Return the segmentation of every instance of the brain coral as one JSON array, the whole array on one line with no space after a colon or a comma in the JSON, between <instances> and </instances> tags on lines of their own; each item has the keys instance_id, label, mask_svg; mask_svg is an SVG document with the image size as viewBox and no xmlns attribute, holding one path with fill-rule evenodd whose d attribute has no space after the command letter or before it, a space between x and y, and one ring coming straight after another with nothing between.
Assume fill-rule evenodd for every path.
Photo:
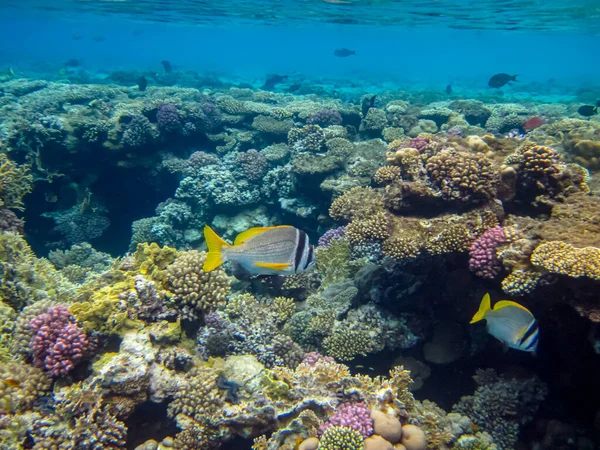
<instances>
[{"instance_id":1,"label":"brain coral","mask_svg":"<svg viewBox=\"0 0 600 450\"><path fill-rule=\"evenodd\" d=\"M225 272L221 269L217 269L211 272L203 272L202 267L206 258L206 252L190 251L181 254L166 269L166 288L175 294L175 298L185 314L194 319L198 314L214 310L220 305L224 303L229 291L229 280Z\"/></svg>"}]
</instances>

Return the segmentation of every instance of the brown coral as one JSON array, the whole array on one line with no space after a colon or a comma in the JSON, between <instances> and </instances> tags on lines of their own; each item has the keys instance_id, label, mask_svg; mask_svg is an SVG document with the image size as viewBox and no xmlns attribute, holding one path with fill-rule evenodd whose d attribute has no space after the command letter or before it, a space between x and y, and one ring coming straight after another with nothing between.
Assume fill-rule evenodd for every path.
<instances>
[{"instance_id":1,"label":"brown coral","mask_svg":"<svg viewBox=\"0 0 600 450\"><path fill-rule=\"evenodd\" d=\"M42 396L49 392L51 385L51 379L40 369L26 365L17 363L5 363L0 365L0 397L1 407L4 413L21 413L31 409L32 405Z\"/></svg>"},{"instance_id":2,"label":"brown coral","mask_svg":"<svg viewBox=\"0 0 600 450\"><path fill-rule=\"evenodd\" d=\"M205 272L202 267L206 259L206 252L188 251L177 257L174 262L166 267L166 288L174 294L175 298L185 314L193 318L202 313L215 310L218 306L224 303L229 292L230 282L225 272L221 269L217 269L211 272Z\"/></svg>"},{"instance_id":3,"label":"brown coral","mask_svg":"<svg viewBox=\"0 0 600 450\"><path fill-rule=\"evenodd\" d=\"M369 187L362 187L356 186L334 200L329 210L330 216L335 220L339 220L344 219L351 220L355 218L366 218L383 210L383 199L380 193Z\"/></svg>"},{"instance_id":4,"label":"brown coral","mask_svg":"<svg viewBox=\"0 0 600 450\"><path fill-rule=\"evenodd\" d=\"M217 413L222 405L224 393L220 391L217 385L217 373L213 370L205 367L193 368L186 377L186 381L182 388L177 391L173 400L169 405L168 410L169 417L176 417L179 413L191 418L200 423Z\"/></svg>"},{"instance_id":5,"label":"brown coral","mask_svg":"<svg viewBox=\"0 0 600 450\"><path fill-rule=\"evenodd\" d=\"M353 220L346 228L345 235L351 243L355 245L370 242L374 240L382 240L386 239L390 236L389 229L389 223L388 214L383 212L379 212L368 217Z\"/></svg>"},{"instance_id":6,"label":"brown coral","mask_svg":"<svg viewBox=\"0 0 600 450\"><path fill-rule=\"evenodd\" d=\"M485 202L495 196L496 175L488 158L481 154L473 154L452 149L445 149L428 159L426 166L429 176L435 187L441 190L443 197L448 200L472 203Z\"/></svg>"}]
</instances>

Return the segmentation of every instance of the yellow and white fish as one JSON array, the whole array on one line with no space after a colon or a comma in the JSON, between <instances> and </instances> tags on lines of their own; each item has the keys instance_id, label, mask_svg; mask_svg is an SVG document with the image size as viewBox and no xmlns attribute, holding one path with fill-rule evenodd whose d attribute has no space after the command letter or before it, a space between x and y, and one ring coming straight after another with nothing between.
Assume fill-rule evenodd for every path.
<instances>
[{"instance_id":1,"label":"yellow and white fish","mask_svg":"<svg viewBox=\"0 0 600 450\"><path fill-rule=\"evenodd\" d=\"M509 347L527 352L535 352L537 348L539 340L539 326L533 314L526 308L515 302L507 300L503 300L496 303L492 310L489 294L485 294L482 300L478 311L473 317L470 323L472 324L484 319L487 321L487 328L488 332Z\"/></svg>"},{"instance_id":2,"label":"yellow and white fish","mask_svg":"<svg viewBox=\"0 0 600 450\"><path fill-rule=\"evenodd\" d=\"M234 276L240 279L256 275L290 275L304 272L315 264L314 248L305 232L291 226L259 227L249 229L241 233L236 237L233 245L228 244L208 226L204 226L204 234L208 249L208 254L203 267L204 271L209 272L217 268L226 261L230 261L232 265Z\"/></svg>"}]
</instances>

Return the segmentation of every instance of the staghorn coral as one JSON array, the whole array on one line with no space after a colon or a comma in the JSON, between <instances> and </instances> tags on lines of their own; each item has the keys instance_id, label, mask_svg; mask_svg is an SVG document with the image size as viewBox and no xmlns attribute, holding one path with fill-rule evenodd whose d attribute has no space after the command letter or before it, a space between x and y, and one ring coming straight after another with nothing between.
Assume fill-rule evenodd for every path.
<instances>
[{"instance_id":1,"label":"staghorn coral","mask_svg":"<svg viewBox=\"0 0 600 450\"><path fill-rule=\"evenodd\" d=\"M575 278L582 277L587 277L596 280L600 280L600 249L594 247L576 248L567 243L556 241L543 243L536 247L531 256L531 261L534 266L551 273L555 273Z\"/></svg>"},{"instance_id":2,"label":"staghorn coral","mask_svg":"<svg viewBox=\"0 0 600 450\"><path fill-rule=\"evenodd\" d=\"M54 376L64 376L70 372L83 356L89 343L85 334L77 325L74 318L70 313L67 307L61 305L51 307L44 313L31 320L30 324L33 334L30 345L35 365L44 369Z\"/></svg>"},{"instance_id":3,"label":"staghorn coral","mask_svg":"<svg viewBox=\"0 0 600 450\"><path fill-rule=\"evenodd\" d=\"M166 267L166 288L173 293L176 301L180 306L184 315L194 318L201 314L214 310L224 302L229 290L229 280L223 269L218 269L211 272L204 272L202 267L206 258L206 252L190 251L180 254L173 263Z\"/></svg>"}]
</instances>

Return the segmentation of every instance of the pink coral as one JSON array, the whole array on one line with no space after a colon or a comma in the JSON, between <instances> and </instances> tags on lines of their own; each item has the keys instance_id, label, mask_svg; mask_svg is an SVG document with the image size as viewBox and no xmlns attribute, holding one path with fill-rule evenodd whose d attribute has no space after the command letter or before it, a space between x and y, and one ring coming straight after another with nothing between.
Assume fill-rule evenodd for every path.
<instances>
[{"instance_id":1,"label":"pink coral","mask_svg":"<svg viewBox=\"0 0 600 450\"><path fill-rule=\"evenodd\" d=\"M337 426L348 427L360 432L363 437L370 437L373 433L373 421L371 418L371 412L364 403L358 403L352 404L348 403L339 406L332 417L326 422L321 425L319 429L319 437L329 428L333 426Z\"/></svg>"},{"instance_id":2,"label":"pink coral","mask_svg":"<svg viewBox=\"0 0 600 450\"><path fill-rule=\"evenodd\" d=\"M470 250L469 268L479 276L491 279L495 278L500 272L502 268L501 264L496 254L496 248L507 241L507 234L502 226L497 226L488 230L473 243Z\"/></svg>"},{"instance_id":3,"label":"pink coral","mask_svg":"<svg viewBox=\"0 0 600 450\"><path fill-rule=\"evenodd\" d=\"M333 363L335 362L334 358L333 358L329 356L324 356L317 352L309 352L304 355L304 360L303 358L302 363L309 364L307 365L313 366L319 361L321 360L325 362L329 362Z\"/></svg>"},{"instance_id":4,"label":"pink coral","mask_svg":"<svg viewBox=\"0 0 600 450\"><path fill-rule=\"evenodd\" d=\"M75 318L70 314L67 306L59 305L51 308L45 313L39 315L30 321L30 327L34 334L30 342L30 347L34 357L34 364L38 367L45 369L53 376L63 376L70 372L83 356L85 350L88 345L88 341L84 332L77 326Z\"/></svg>"}]
</instances>

